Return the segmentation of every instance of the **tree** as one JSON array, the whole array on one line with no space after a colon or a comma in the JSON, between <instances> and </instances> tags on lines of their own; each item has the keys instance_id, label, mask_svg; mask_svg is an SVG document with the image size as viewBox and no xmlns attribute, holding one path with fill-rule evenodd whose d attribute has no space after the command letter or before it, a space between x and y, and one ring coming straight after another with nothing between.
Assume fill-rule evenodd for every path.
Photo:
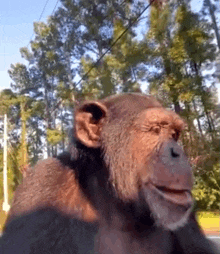
<instances>
[{"instance_id":1,"label":"tree","mask_svg":"<svg viewBox=\"0 0 220 254\"><path fill-rule=\"evenodd\" d=\"M120 39L120 43L117 43L111 50L102 60L98 65L94 66L95 63L93 62L91 57L83 58L81 62L85 74L89 71L86 80L87 82L83 84L83 88L85 92L95 94L100 97L104 97L111 94L120 92L124 92L141 91L140 87L140 83L138 83L138 78L139 72L138 65L142 63L146 59L147 51L148 50L145 45L141 43L134 39L135 34L131 31L129 31ZM119 36L124 32L126 28L123 24L122 20L116 19L114 23L113 41L116 41Z\"/></svg>"},{"instance_id":2,"label":"tree","mask_svg":"<svg viewBox=\"0 0 220 254\"><path fill-rule=\"evenodd\" d=\"M219 165L216 160L220 153L216 140L219 142L219 132L216 130L213 116L217 103L214 99L214 85L207 86L207 82L211 80L209 75L204 76L202 69L206 64L215 61L215 45L211 43L212 37L209 24L200 19L200 17L189 10L185 4L180 4L174 13L172 10L173 6L168 3L161 8L157 6L152 7L150 28L148 33L149 45L152 51L152 58L154 59L155 67L159 73L149 80L150 84L149 90L165 101L166 105L172 108L186 119L188 128L182 137L182 141L186 151L193 162L197 162L198 158L204 163L194 163L196 175L196 196L199 206L202 207L201 202L203 203L203 207L216 208L220 198L219 179L215 177L216 185L207 180L211 173L218 172ZM215 193L215 199L210 203L205 202L201 194L201 186L209 189L208 193Z\"/></svg>"},{"instance_id":3,"label":"tree","mask_svg":"<svg viewBox=\"0 0 220 254\"><path fill-rule=\"evenodd\" d=\"M207 9L208 11L212 21L212 27L215 33L216 38L218 47L220 51L220 41L219 28L217 22L215 13L217 9L217 3L215 6L212 2L211 4L211 0L204 0L203 4L202 13L204 15L208 14L207 13Z\"/></svg>"}]
</instances>

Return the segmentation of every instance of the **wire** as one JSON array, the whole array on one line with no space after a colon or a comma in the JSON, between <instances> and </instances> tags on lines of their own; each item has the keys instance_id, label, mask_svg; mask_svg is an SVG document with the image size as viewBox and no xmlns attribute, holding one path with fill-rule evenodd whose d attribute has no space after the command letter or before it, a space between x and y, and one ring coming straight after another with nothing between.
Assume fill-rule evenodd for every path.
<instances>
[{"instance_id":1,"label":"wire","mask_svg":"<svg viewBox=\"0 0 220 254\"><path fill-rule=\"evenodd\" d=\"M49 1L50 0L47 0L44 6L42 11L38 20L38 23L40 21L42 17L47 5ZM51 15L53 15L54 12L56 8L59 1L60 0L57 0L57 1ZM34 33L33 33L27 46L28 47L29 46L34 35Z\"/></svg>"},{"instance_id":2,"label":"wire","mask_svg":"<svg viewBox=\"0 0 220 254\"><path fill-rule=\"evenodd\" d=\"M141 16L151 5L155 0L151 0L150 2L143 10L134 21L129 24L129 25L118 37L110 46L101 56L96 62L83 76L77 83L75 87L77 87L82 81L91 71L101 60L115 44L120 40L123 36L133 25ZM56 109L60 104L62 101L61 99L61 101L57 103L57 104L53 110L52 112L56 110ZM124 2L123 0L122 4Z\"/></svg>"},{"instance_id":3,"label":"wire","mask_svg":"<svg viewBox=\"0 0 220 254\"><path fill-rule=\"evenodd\" d=\"M53 10L51 16L53 15L58 4L58 2L61 0L57 0L57 1Z\"/></svg>"},{"instance_id":4,"label":"wire","mask_svg":"<svg viewBox=\"0 0 220 254\"><path fill-rule=\"evenodd\" d=\"M42 11L38 21L40 21L42 17L46 7L49 1L50 0L47 0Z\"/></svg>"},{"instance_id":5,"label":"wire","mask_svg":"<svg viewBox=\"0 0 220 254\"><path fill-rule=\"evenodd\" d=\"M101 60L113 47L123 36L138 20L142 15L151 5L155 0L151 0L150 2L143 10L135 19L135 20L128 25L128 26L118 37L109 47L101 56L92 66L83 76L77 83L76 86L77 87L82 81L91 71Z\"/></svg>"}]
</instances>

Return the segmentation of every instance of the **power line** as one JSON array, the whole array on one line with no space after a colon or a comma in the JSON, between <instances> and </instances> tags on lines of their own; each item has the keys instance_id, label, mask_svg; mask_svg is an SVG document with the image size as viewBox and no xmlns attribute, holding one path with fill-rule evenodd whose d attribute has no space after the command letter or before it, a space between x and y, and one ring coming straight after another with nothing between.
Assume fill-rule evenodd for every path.
<instances>
[{"instance_id":1,"label":"power line","mask_svg":"<svg viewBox=\"0 0 220 254\"><path fill-rule=\"evenodd\" d=\"M101 56L83 76L77 83L76 86L80 84L82 81L91 71L101 60L113 47L123 36L138 20L142 15L151 5L155 0L151 0L150 2L143 10L135 19L135 20L128 25L128 26L118 37L109 47Z\"/></svg>"},{"instance_id":2,"label":"power line","mask_svg":"<svg viewBox=\"0 0 220 254\"><path fill-rule=\"evenodd\" d=\"M44 6L42 11L38 20L38 23L40 21L42 17L47 5L49 1L50 0L47 0ZM53 15L54 12L56 8L59 1L60 0L57 0L57 1L51 15ZM27 46L28 47L29 46L33 36L34 36L34 33L33 33Z\"/></svg>"},{"instance_id":3,"label":"power line","mask_svg":"<svg viewBox=\"0 0 220 254\"><path fill-rule=\"evenodd\" d=\"M42 11L38 21L40 21L42 17L46 7L49 1L50 0L47 0Z\"/></svg>"},{"instance_id":4,"label":"power line","mask_svg":"<svg viewBox=\"0 0 220 254\"><path fill-rule=\"evenodd\" d=\"M61 0L57 0L57 1L53 10L51 16L53 15L58 4L58 2Z\"/></svg>"}]
</instances>

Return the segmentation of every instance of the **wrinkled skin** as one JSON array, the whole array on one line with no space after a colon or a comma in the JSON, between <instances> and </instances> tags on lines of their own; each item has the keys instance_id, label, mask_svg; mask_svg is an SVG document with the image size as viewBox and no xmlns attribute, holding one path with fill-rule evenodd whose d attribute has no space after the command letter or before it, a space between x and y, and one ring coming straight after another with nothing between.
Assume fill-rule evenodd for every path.
<instances>
[{"instance_id":1,"label":"wrinkled skin","mask_svg":"<svg viewBox=\"0 0 220 254\"><path fill-rule=\"evenodd\" d=\"M184 125L183 121L175 113L166 110L152 97L139 94L125 94L110 97L99 101L86 102L75 110L75 122L73 134L73 139L69 152L62 155L39 162L34 168L29 170L21 185L17 188L1 242L2 252L7 254L16 253L21 254L36 253L108 253L123 254L131 253L172 254L176 253L195 254L220 253L205 237L200 229L192 211L193 203L191 192L193 184L192 170L181 147L177 142Z\"/></svg>"}]
</instances>

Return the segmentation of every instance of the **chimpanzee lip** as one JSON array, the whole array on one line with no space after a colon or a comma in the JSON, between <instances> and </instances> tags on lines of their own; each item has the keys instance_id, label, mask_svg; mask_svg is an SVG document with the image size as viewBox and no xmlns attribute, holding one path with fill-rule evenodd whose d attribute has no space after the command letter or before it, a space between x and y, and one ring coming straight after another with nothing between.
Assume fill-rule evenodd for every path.
<instances>
[{"instance_id":1,"label":"chimpanzee lip","mask_svg":"<svg viewBox=\"0 0 220 254\"><path fill-rule=\"evenodd\" d=\"M179 189L171 188L164 186L158 186L154 184L150 183L148 183L150 187L151 188L160 196L161 196L168 201L169 201L178 205L187 206L192 206L193 202L191 191L187 189Z\"/></svg>"}]
</instances>

